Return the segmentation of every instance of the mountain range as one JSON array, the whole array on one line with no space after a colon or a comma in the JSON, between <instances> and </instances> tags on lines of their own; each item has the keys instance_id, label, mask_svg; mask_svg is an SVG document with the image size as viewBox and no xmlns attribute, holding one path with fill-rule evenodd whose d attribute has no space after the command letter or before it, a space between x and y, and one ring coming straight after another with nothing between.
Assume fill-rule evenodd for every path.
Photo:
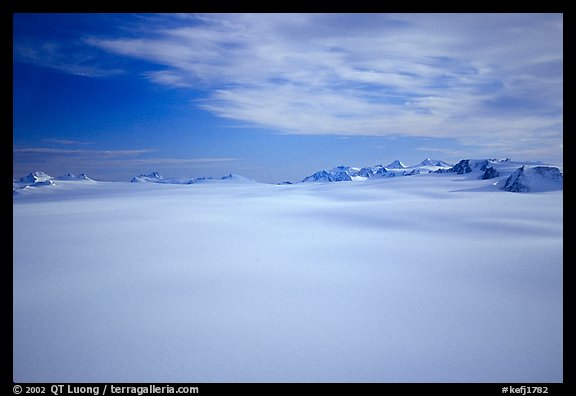
<instances>
[{"instance_id":1,"label":"mountain range","mask_svg":"<svg viewBox=\"0 0 576 396\"><path fill-rule=\"evenodd\" d=\"M366 167L356 167L340 165L328 170L320 170L304 178L301 183L357 182L370 180L421 175L455 175L462 176L467 179L488 180L493 180L492 185L498 189L510 192L535 192L557 190L563 189L563 174L559 168L538 162L518 162L507 159L463 159L455 164L450 164L444 161L427 158L416 165L407 166L398 159L385 166L380 164ZM76 175L70 173L57 177L53 177L41 171L36 171L17 180L13 179L13 193L43 186L53 186L61 182L95 182L84 174ZM231 174L219 178L205 177L180 179L176 178L165 178L156 172L133 177L129 182L136 183L188 184L235 182L240 183L255 183L254 180L239 175ZM277 183L283 185L294 183L289 182Z\"/></svg>"},{"instance_id":2,"label":"mountain range","mask_svg":"<svg viewBox=\"0 0 576 396\"><path fill-rule=\"evenodd\" d=\"M385 178L401 176L407 176L439 170L443 169L448 170L452 165L443 161L437 160L432 160L428 158L417 164L412 166L406 166L401 161L396 160L385 166L380 164L369 167L351 167L341 165L331 169L318 171L302 180L302 182L328 182L351 181L356 181L365 180L371 178Z\"/></svg>"},{"instance_id":3,"label":"mountain range","mask_svg":"<svg viewBox=\"0 0 576 396\"><path fill-rule=\"evenodd\" d=\"M510 192L533 192L558 190L563 188L563 174L558 167L548 166L540 162L521 162L513 161L508 158L504 159L463 159L453 165L446 162L427 158L419 163L411 166L407 166L397 159L386 166L378 165L370 167L352 167L340 165L329 170L320 170L302 180L303 183L318 182L362 181L377 178L385 178L417 175L422 174L448 174L463 175L468 179L488 180L495 179L493 185L497 188Z\"/></svg>"}]
</instances>

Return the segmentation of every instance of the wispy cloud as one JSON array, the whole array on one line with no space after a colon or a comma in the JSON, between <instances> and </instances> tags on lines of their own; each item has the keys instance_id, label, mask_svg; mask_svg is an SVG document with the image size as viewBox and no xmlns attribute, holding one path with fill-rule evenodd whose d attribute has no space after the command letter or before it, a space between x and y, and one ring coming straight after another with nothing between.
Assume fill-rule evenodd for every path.
<instances>
[{"instance_id":1,"label":"wispy cloud","mask_svg":"<svg viewBox=\"0 0 576 396\"><path fill-rule=\"evenodd\" d=\"M14 148L13 150L15 154L37 154L46 155L69 156L80 156L93 157L97 156L114 157L134 156L149 153L156 151L152 149L128 150L93 150L71 149L48 148L44 147L34 147L30 148Z\"/></svg>"},{"instance_id":2,"label":"wispy cloud","mask_svg":"<svg viewBox=\"0 0 576 396\"><path fill-rule=\"evenodd\" d=\"M96 143L92 141L83 141L66 139L48 138L44 138L46 139L42 139L42 141L48 143L52 143L62 145L72 146L77 145L91 145Z\"/></svg>"},{"instance_id":3,"label":"wispy cloud","mask_svg":"<svg viewBox=\"0 0 576 396\"><path fill-rule=\"evenodd\" d=\"M84 42L62 41L47 41L41 42L28 40L27 41L15 43L14 48L14 56L16 60L23 62L35 64L54 69L70 74L94 78L116 76L124 73L123 69L111 67L109 63L103 62L95 51L86 51Z\"/></svg>"},{"instance_id":4,"label":"wispy cloud","mask_svg":"<svg viewBox=\"0 0 576 396\"><path fill-rule=\"evenodd\" d=\"M238 160L237 158L227 157L210 157L188 158L166 158L158 157L140 158L136 159L131 157L152 153L158 151L153 149L110 150L94 150L72 149L49 148L43 147L30 147L28 148L14 148L13 151L16 154L32 154L62 156L80 156L91 157L124 158L128 157L131 162L135 164L140 164L144 165L161 163L169 165L205 163L216 162L228 162Z\"/></svg>"},{"instance_id":5,"label":"wispy cloud","mask_svg":"<svg viewBox=\"0 0 576 396\"><path fill-rule=\"evenodd\" d=\"M95 35L83 38L83 49L68 61L69 73L79 73L83 67L101 69L102 63L94 60L95 52L143 62L142 76L153 83L180 89L201 88L207 95L195 105L220 117L289 134L327 134L347 136L394 136L451 137L466 145L506 146L508 150L537 150L539 145L559 146L563 136L563 18L560 14L250 14L187 15L166 15L143 19L144 27L132 25L122 37ZM48 66L60 68L66 53L55 46L19 54L31 60L47 55ZM111 68L102 74L118 72Z\"/></svg>"}]
</instances>

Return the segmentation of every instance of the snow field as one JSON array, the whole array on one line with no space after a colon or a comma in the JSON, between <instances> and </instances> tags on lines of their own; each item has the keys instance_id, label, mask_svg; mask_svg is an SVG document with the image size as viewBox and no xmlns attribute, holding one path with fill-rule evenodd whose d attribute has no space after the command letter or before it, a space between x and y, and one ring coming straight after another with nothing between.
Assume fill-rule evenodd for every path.
<instances>
[{"instance_id":1,"label":"snow field","mask_svg":"<svg viewBox=\"0 0 576 396\"><path fill-rule=\"evenodd\" d=\"M14 203L14 382L243 382L562 382L562 284L562 191L526 195L489 190L490 180L482 182L486 190L477 190L478 182L452 176L439 175L362 182L276 186L253 183L225 185L181 185L112 183L66 184L41 195L18 197Z\"/></svg>"}]
</instances>

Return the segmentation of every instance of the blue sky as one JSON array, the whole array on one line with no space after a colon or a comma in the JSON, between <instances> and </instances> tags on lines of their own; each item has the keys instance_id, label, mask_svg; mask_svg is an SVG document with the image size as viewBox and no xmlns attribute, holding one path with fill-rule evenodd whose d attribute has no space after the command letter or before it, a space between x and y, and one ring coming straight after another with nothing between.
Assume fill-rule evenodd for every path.
<instances>
[{"instance_id":1,"label":"blue sky","mask_svg":"<svg viewBox=\"0 0 576 396\"><path fill-rule=\"evenodd\" d=\"M154 14L15 14L13 36L14 84L14 178L38 169L52 174L85 173L97 180L129 180L133 175L158 171L166 177L220 176L235 172L264 182L297 181L318 170L344 164L366 166L398 159L410 165L428 157L454 162L465 157L508 157L518 160L541 160L557 164L563 163L563 14Z\"/></svg>"}]
</instances>

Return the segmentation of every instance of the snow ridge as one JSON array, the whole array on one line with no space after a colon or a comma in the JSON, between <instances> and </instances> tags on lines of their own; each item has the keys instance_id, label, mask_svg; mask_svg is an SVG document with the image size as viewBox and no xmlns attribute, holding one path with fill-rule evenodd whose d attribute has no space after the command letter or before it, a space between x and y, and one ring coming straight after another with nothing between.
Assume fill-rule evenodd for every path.
<instances>
[{"instance_id":1,"label":"snow ridge","mask_svg":"<svg viewBox=\"0 0 576 396\"><path fill-rule=\"evenodd\" d=\"M79 175L78 176L70 173L66 173L68 174L54 178L54 180L86 180L93 181L93 180L89 178L86 174L82 173Z\"/></svg>"},{"instance_id":2,"label":"snow ridge","mask_svg":"<svg viewBox=\"0 0 576 396\"><path fill-rule=\"evenodd\" d=\"M187 184L210 183L225 181L230 182L253 182L253 180L247 178L236 174L230 174L223 176L218 179L211 177L186 178L182 179L176 178L165 178L157 172L155 171L149 174L143 174L133 177L130 182L133 183L151 183L174 184Z\"/></svg>"}]
</instances>

